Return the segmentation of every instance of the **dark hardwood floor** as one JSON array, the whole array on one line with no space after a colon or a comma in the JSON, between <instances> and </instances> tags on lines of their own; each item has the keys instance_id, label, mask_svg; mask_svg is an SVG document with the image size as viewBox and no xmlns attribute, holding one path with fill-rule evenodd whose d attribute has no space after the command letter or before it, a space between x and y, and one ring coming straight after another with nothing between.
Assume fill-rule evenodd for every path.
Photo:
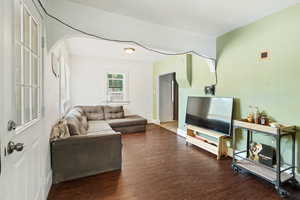
<instances>
[{"instance_id":1,"label":"dark hardwood floor","mask_svg":"<svg viewBox=\"0 0 300 200\"><path fill-rule=\"evenodd\" d=\"M122 136L123 142L123 162L122 171L111 172L54 185L51 189L48 200L207 200L225 199L228 200L240 200L251 199L255 200L280 199L271 185L254 176L242 174L234 174L231 168L231 159L217 161L213 155L195 147L191 146L186 146L184 139L167 130L155 125L149 125L146 133L130 134L126 134ZM300 193L291 189L292 195L291 199L300 199Z\"/></svg>"}]
</instances>

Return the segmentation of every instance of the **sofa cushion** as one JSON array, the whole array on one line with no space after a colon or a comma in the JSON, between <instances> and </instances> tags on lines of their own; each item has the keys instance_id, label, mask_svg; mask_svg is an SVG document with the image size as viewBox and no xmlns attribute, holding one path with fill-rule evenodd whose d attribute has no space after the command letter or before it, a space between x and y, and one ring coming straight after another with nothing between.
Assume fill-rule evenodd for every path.
<instances>
[{"instance_id":1,"label":"sofa cushion","mask_svg":"<svg viewBox=\"0 0 300 200\"><path fill-rule=\"evenodd\" d=\"M74 111L78 112L82 115L86 115L85 114L84 110L80 107L75 107L70 110L70 111L74 110Z\"/></svg>"},{"instance_id":2,"label":"sofa cushion","mask_svg":"<svg viewBox=\"0 0 300 200\"><path fill-rule=\"evenodd\" d=\"M83 127L84 127L87 131L89 127L88 123L87 116L82 116L82 121L81 122Z\"/></svg>"},{"instance_id":3,"label":"sofa cushion","mask_svg":"<svg viewBox=\"0 0 300 200\"><path fill-rule=\"evenodd\" d=\"M80 128L79 126L80 130L80 135L87 135L87 129L85 129L85 127L81 124Z\"/></svg>"},{"instance_id":4,"label":"sofa cushion","mask_svg":"<svg viewBox=\"0 0 300 200\"><path fill-rule=\"evenodd\" d=\"M124 113L123 106L105 106L104 109L105 118L106 120L111 119L117 119L124 118Z\"/></svg>"},{"instance_id":5,"label":"sofa cushion","mask_svg":"<svg viewBox=\"0 0 300 200\"><path fill-rule=\"evenodd\" d=\"M107 130L112 131L112 129L107 122L103 120L98 120L100 121L90 121L88 122L89 126L89 128L87 132L90 133L94 132L105 131Z\"/></svg>"},{"instance_id":6,"label":"sofa cushion","mask_svg":"<svg viewBox=\"0 0 300 200\"><path fill-rule=\"evenodd\" d=\"M104 114L103 106L77 106L80 107L82 109L87 117L88 120L103 120L105 119Z\"/></svg>"},{"instance_id":7,"label":"sofa cushion","mask_svg":"<svg viewBox=\"0 0 300 200\"><path fill-rule=\"evenodd\" d=\"M69 131L66 120L62 119L63 120L60 120L52 127L50 139L53 140L53 139L66 138L70 136Z\"/></svg>"},{"instance_id":8,"label":"sofa cushion","mask_svg":"<svg viewBox=\"0 0 300 200\"><path fill-rule=\"evenodd\" d=\"M84 115L84 111L80 108L78 107L74 107L76 108L72 108L66 115L65 117L68 121L68 119L72 121L72 123L70 122L68 126L72 127L71 128L70 133L72 135L78 135L77 129L79 129L79 134L82 135L86 135L87 133L88 125L87 121L87 117ZM75 122L78 127L74 127Z\"/></svg>"},{"instance_id":9,"label":"sofa cushion","mask_svg":"<svg viewBox=\"0 0 300 200\"><path fill-rule=\"evenodd\" d=\"M77 135L81 135L81 125L78 119L74 116L68 115L70 116L66 116L65 120L66 118L66 120L70 135L71 136Z\"/></svg>"},{"instance_id":10,"label":"sofa cushion","mask_svg":"<svg viewBox=\"0 0 300 200\"><path fill-rule=\"evenodd\" d=\"M75 116L80 122L82 120L82 116L83 116L81 111L78 109L80 108L76 109L78 108L74 108L70 110L66 115L67 116Z\"/></svg>"},{"instance_id":11,"label":"sofa cushion","mask_svg":"<svg viewBox=\"0 0 300 200\"><path fill-rule=\"evenodd\" d=\"M121 119L114 119L106 120L109 125L113 128L124 127L128 126L145 125L147 124L147 120L137 115L134 115L130 116L126 116L125 118Z\"/></svg>"}]
</instances>

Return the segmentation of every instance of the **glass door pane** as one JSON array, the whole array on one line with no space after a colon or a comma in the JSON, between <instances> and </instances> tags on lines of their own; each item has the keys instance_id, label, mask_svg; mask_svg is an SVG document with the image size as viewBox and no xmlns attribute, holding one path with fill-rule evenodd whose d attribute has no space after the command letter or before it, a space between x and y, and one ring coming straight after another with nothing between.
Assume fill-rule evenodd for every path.
<instances>
[{"instance_id":1,"label":"glass door pane","mask_svg":"<svg viewBox=\"0 0 300 200\"><path fill-rule=\"evenodd\" d=\"M24 123L26 123L30 121L31 119L30 120L31 112L30 97L30 88L26 87L24 87Z\"/></svg>"},{"instance_id":2,"label":"glass door pane","mask_svg":"<svg viewBox=\"0 0 300 200\"><path fill-rule=\"evenodd\" d=\"M16 122L18 126L22 124L22 92L21 94L22 89L20 85L17 85L16 88L16 110L17 120Z\"/></svg>"},{"instance_id":3,"label":"glass door pane","mask_svg":"<svg viewBox=\"0 0 300 200\"><path fill-rule=\"evenodd\" d=\"M21 45L17 44L16 45L16 59L15 63L16 67L15 72L15 80L16 84L21 84L22 82L21 78L22 70L22 56L21 58L22 53L22 49Z\"/></svg>"},{"instance_id":4,"label":"glass door pane","mask_svg":"<svg viewBox=\"0 0 300 200\"><path fill-rule=\"evenodd\" d=\"M31 82L30 79L30 54L28 50L24 49L23 48L24 58L24 68L23 66L24 74L24 84L28 86L28 84L29 86Z\"/></svg>"},{"instance_id":5,"label":"glass door pane","mask_svg":"<svg viewBox=\"0 0 300 200\"><path fill-rule=\"evenodd\" d=\"M29 47L30 41L30 15L24 6L23 13L23 35L24 39L23 41L25 45L25 46Z\"/></svg>"},{"instance_id":6,"label":"glass door pane","mask_svg":"<svg viewBox=\"0 0 300 200\"><path fill-rule=\"evenodd\" d=\"M16 20L15 24L16 34L16 41L15 39L16 47L16 66L15 74L16 90L16 103L17 119L18 125L23 125L38 117L39 112L40 108L39 107L40 101L39 97L40 93L39 88L39 46L40 44L39 39L39 26L37 22L31 14L27 8L23 0L15 0L15 16Z\"/></svg>"},{"instance_id":7,"label":"glass door pane","mask_svg":"<svg viewBox=\"0 0 300 200\"><path fill-rule=\"evenodd\" d=\"M16 5L15 11L16 15L15 16L16 20L15 27L16 35L16 39L19 43L20 42L22 41L21 36L21 19L22 21L21 16L21 4L19 0L16 0L15 7Z\"/></svg>"},{"instance_id":8,"label":"glass door pane","mask_svg":"<svg viewBox=\"0 0 300 200\"><path fill-rule=\"evenodd\" d=\"M32 88L32 119L36 119L38 116L38 88Z\"/></svg>"},{"instance_id":9,"label":"glass door pane","mask_svg":"<svg viewBox=\"0 0 300 200\"><path fill-rule=\"evenodd\" d=\"M32 50L36 53L38 53L38 26L34 20L32 18L31 23L31 46Z\"/></svg>"},{"instance_id":10,"label":"glass door pane","mask_svg":"<svg viewBox=\"0 0 300 200\"><path fill-rule=\"evenodd\" d=\"M32 84L33 86L37 86L39 85L38 82L38 61L36 57L34 56L32 56L31 62L32 60L31 70Z\"/></svg>"}]
</instances>

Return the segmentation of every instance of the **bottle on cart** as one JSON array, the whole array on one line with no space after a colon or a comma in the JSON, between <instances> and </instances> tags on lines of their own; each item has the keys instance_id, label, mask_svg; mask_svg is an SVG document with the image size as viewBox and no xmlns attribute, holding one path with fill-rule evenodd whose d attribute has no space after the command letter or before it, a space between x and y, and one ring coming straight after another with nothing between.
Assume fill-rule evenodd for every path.
<instances>
[{"instance_id":1,"label":"bottle on cart","mask_svg":"<svg viewBox=\"0 0 300 200\"><path fill-rule=\"evenodd\" d=\"M259 111L259 108L257 107L255 107L255 111L256 110L254 114L254 120L256 124L260 124L261 122L261 115Z\"/></svg>"},{"instance_id":2,"label":"bottle on cart","mask_svg":"<svg viewBox=\"0 0 300 200\"><path fill-rule=\"evenodd\" d=\"M262 125L269 125L269 120L267 114L263 112L262 114L261 112L261 119L260 120Z\"/></svg>"},{"instance_id":3,"label":"bottle on cart","mask_svg":"<svg viewBox=\"0 0 300 200\"><path fill-rule=\"evenodd\" d=\"M254 123L254 116L253 107L251 106L249 106L249 112L247 116L247 121L250 123Z\"/></svg>"}]
</instances>

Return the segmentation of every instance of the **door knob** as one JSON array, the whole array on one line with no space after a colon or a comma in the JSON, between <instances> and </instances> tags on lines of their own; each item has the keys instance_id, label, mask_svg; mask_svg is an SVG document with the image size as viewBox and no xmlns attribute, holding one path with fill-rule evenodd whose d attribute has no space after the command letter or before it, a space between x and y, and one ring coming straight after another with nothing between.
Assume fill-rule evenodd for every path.
<instances>
[{"instance_id":1,"label":"door knob","mask_svg":"<svg viewBox=\"0 0 300 200\"><path fill-rule=\"evenodd\" d=\"M19 143L15 144L14 142L10 141L8 144L7 149L7 153L10 154L14 152L15 151L19 152L23 150L24 149L24 145L23 143Z\"/></svg>"},{"instance_id":2,"label":"door knob","mask_svg":"<svg viewBox=\"0 0 300 200\"><path fill-rule=\"evenodd\" d=\"M17 125L15 121L11 120L9 120L8 123L8 129L7 127L8 131L12 131L16 129Z\"/></svg>"}]
</instances>

